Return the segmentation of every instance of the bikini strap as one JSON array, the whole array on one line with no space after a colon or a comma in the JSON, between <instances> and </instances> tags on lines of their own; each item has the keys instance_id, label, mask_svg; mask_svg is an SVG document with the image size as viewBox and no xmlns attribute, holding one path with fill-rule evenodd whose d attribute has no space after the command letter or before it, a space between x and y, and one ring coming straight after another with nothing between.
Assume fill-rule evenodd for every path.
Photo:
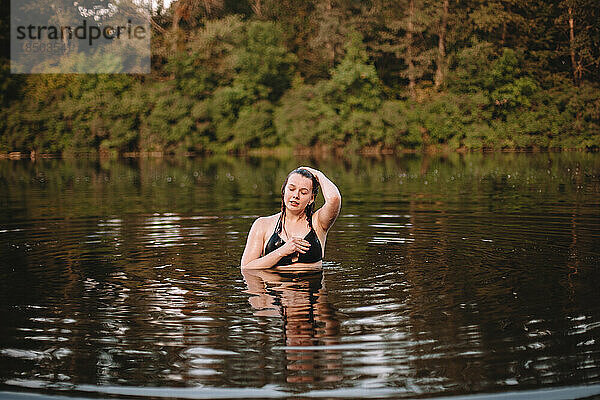
<instances>
[{"instance_id":1,"label":"bikini strap","mask_svg":"<svg viewBox=\"0 0 600 400\"><path fill-rule=\"evenodd\" d=\"M282 220L283 212L281 212L279 217L275 228L275 232L279 234L282 232Z\"/></svg>"}]
</instances>

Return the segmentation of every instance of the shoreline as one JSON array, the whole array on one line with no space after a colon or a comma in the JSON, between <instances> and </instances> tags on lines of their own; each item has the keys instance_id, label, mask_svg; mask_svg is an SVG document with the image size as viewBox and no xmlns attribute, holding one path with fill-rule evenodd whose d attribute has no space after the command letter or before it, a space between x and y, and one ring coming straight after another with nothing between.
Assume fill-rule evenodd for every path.
<instances>
[{"instance_id":1,"label":"shoreline","mask_svg":"<svg viewBox=\"0 0 600 400\"><path fill-rule=\"evenodd\" d=\"M264 148L250 149L243 151L226 153L214 152L186 152L182 153L154 151L140 151L119 153L96 151L83 151L56 153L43 153L34 151L26 152L20 151L0 152L0 160L49 159L93 158L104 159L132 159L189 158L224 155L228 156L251 157L285 157L296 156L327 157L331 156L340 157L349 154L344 148L335 148L327 146L319 146L307 148ZM593 153L600 152L595 148L589 149L567 148L556 147L550 148L533 147L529 148L508 148L498 149L488 148L474 149L464 148L450 149L446 146L430 146L422 149L390 149L366 148L349 152L355 155L370 157L393 156L412 154L432 155L445 154L487 153L491 154L506 153L570 153L574 152Z\"/></svg>"}]
</instances>

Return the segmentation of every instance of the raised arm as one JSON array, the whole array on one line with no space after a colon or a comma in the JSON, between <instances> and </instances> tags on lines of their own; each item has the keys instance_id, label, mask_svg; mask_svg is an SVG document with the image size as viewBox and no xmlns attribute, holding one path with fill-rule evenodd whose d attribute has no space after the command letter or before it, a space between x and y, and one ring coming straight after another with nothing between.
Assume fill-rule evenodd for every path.
<instances>
[{"instance_id":1,"label":"raised arm","mask_svg":"<svg viewBox=\"0 0 600 400\"><path fill-rule=\"evenodd\" d=\"M315 212L315 215L320 226L326 233L333 224L338 216L341 208L341 194L337 186L320 171L309 167L300 167L309 171L316 177L320 184L325 203L320 209Z\"/></svg>"}]
</instances>

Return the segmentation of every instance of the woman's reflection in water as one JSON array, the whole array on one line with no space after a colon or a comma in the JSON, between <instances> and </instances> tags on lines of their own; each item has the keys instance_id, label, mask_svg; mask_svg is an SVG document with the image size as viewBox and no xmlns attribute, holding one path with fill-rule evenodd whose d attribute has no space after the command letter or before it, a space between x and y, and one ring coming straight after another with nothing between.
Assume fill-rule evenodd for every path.
<instances>
[{"instance_id":1,"label":"woman's reflection in water","mask_svg":"<svg viewBox=\"0 0 600 400\"><path fill-rule=\"evenodd\" d=\"M309 382L335 382L341 380L341 355L338 350L326 348L338 343L339 331L339 323L335 318L334 311L327 300L322 269L298 273L273 270L255 270L241 269L248 287L248 293L253 295L249 300L257 316L280 316L283 320L286 346L293 348L286 349L287 367L288 372L287 381L291 383ZM313 350L310 346L320 346Z\"/></svg>"}]
</instances>

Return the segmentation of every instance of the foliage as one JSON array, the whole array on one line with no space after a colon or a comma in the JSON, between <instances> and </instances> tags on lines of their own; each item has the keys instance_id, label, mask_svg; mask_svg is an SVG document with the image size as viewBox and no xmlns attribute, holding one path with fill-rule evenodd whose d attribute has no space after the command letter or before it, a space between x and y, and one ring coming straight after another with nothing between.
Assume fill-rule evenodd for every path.
<instances>
[{"instance_id":1,"label":"foliage","mask_svg":"<svg viewBox=\"0 0 600 400\"><path fill-rule=\"evenodd\" d=\"M486 149L561 148L596 149L600 146L600 36L597 21L600 14L600 3L588 0L543 1L525 5L515 0L499 1L468 0L457 2L437 2L430 0L373 1L337 0L229 2L219 1L197 2L180 0L153 17L153 69L150 75L101 74L97 75L11 75L7 58L0 61L0 151L29 151L52 152L95 151L114 153L146 151L175 152L242 152L255 148L327 146L348 149ZM88 58L85 62L112 65L115 60ZM438 86L438 75L445 80ZM0 21L6 26L6 15Z\"/></svg>"},{"instance_id":2,"label":"foliage","mask_svg":"<svg viewBox=\"0 0 600 400\"><path fill-rule=\"evenodd\" d=\"M369 146L382 142L385 135L384 121L378 111L383 103L383 96L381 84L373 65L368 64L367 54L360 34L354 32L349 35L344 58L336 68L332 70L330 80L320 82L314 85L300 85L289 92L282 100L282 106L276 117L276 125L279 134L286 138L286 143L293 145L297 142L304 146L313 145L317 142L336 145L344 145L349 144L355 147Z\"/></svg>"}]
</instances>

